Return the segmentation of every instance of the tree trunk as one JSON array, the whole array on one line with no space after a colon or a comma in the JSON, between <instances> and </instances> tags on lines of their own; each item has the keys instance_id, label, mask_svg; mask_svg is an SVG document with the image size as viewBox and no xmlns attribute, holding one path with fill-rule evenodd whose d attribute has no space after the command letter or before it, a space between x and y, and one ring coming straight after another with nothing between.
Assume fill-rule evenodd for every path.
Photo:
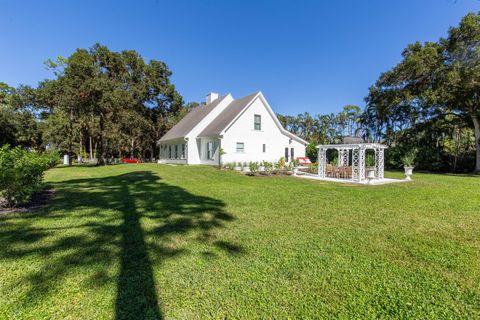
<instances>
[{"instance_id":1,"label":"tree trunk","mask_svg":"<svg viewBox=\"0 0 480 320\"><path fill-rule=\"evenodd\" d=\"M89 139L89 146L90 156L90 160L94 159L93 158L93 154L92 141L92 137L90 134Z\"/></svg>"},{"instance_id":2,"label":"tree trunk","mask_svg":"<svg viewBox=\"0 0 480 320\"><path fill-rule=\"evenodd\" d=\"M98 158L97 165L105 165L105 151L104 146L105 148L104 141L104 122L102 117L100 117L99 123L100 135L98 153Z\"/></svg>"},{"instance_id":3,"label":"tree trunk","mask_svg":"<svg viewBox=\"0 0 480 320\"><path fill-rule=\"evenodd\" d=\"M475 140L476 154L476 163L474 172L479 173L480 173L480 119L479 117L474 115L472 117L474 125Z\"/></svg>"},{"instance_id":4,"label":"tree trunk","mask_svg":"<svg viewBox=\"0 0 480 320\"><path fill-rule=\"evenodd\" d=\"M134 144L134 139L131 139L131 143L130 158L133 159L134 157L134 148L135 142Z\"/></svg>"},{"instance_id":5,"label":"tree trunk","mask_svg":"<svg viewBox=\"0 0 480 320\"><path fill-rule=\"evenodd\" d=\"M81 131L80 130L79 143L79 153L78 158L79 162L83 162L83 136Z\"/></svg>"},{"instance_id":6,"label":"tree trunk","mask_svg":"<svg viewBox=\"0 0 480 320\"><path fill-rule=\"evenodd\" d=\"M460 137L461 133L460 132L460 128L456 128L454 129L455 139L455 144L453 168L453 170L454 174L456 172L458 159L460 148Z\"/></svg>"},{"instance_id":7,"label":"tree trunk","mask_svg":"<svg viewBox=\"0 0 480 320\"><path fill-rule=\"evenodd\" d=\"M68 161L68 165L70 166L72 165L72 161L73 151L72 152L73 144L73 109L70 109L70 114L69 129L70 133L69 131L68 151L69 158Z\"/></svg>"}]
</instances>

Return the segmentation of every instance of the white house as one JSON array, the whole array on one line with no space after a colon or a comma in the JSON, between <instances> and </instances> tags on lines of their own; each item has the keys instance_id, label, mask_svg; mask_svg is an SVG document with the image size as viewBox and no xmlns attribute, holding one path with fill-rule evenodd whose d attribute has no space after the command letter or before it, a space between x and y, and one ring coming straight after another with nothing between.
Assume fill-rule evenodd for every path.
<instances>
[{"instance_id":1,"label":"white house","mask_svg":"<svg viewBox=\"0 0 480 320\"><path fill-rule=\"evenodd\" d=\"M206 104L195 108L190 112L159 140L160 152L160 162L168 163L217 165L221 163L259 161L277 161L283 156L288 162L295 158L305 156L305 147L307 142L284 129L261 92L258 92L239 99L234 99L231 94L220 97L215 93L207 94Z\"/></svg>"}]
</instances>

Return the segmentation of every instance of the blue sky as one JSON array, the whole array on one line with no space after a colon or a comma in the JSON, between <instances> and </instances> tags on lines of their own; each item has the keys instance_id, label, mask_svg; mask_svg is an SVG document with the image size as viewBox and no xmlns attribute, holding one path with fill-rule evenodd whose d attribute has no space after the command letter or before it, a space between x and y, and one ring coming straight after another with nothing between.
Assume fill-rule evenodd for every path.
<instances>
[{"instance_id":1,"label":"blue sky","mask_svg":"<svg viewBox=\"0 0 480 320\"><path fill-rule=\"evenodd\" d=\"M47 59L69 55L78 47L89 47L98 41L116 51L127 49L137 50L145 59L155 59L165 61L173 72L173 82L186 101L202 101L207 92L231 93L237 98L258 90L263 92L276 112L287 114L295 114L307 111L313 114L337 112L346 104L364 105L363 99L378 76L399 61L404 47L410 42L434 40L446 35L449 26L456 25L467 12L480 12L480 0L425 0L311 1L173 1L150 0L138 1L102 0L52 1L0 0L0 80L14 86L21 84L36 85L38 81L51 76L42 63Z\"/></svg>"}]
</instances>

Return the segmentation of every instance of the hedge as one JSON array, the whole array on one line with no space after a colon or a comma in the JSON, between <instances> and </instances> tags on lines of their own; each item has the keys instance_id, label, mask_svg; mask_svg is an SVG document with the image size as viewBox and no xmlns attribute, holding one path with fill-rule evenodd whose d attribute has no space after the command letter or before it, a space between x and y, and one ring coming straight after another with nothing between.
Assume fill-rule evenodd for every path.
<instances>
[{"instance_id":1,"label":"hedge","mask_svg":"<svg viewBox=\"0 0 480 320\"><path fill-rule=\"evenodd\" d=\"M28 202L33 193L41 189L42 181L44 172L58 163L59 157L58 153L54 152L49 152L41 154L34 151L28 151L20 147L10 148L7 144L0 148L0 204L10 207L20 205Z\"/></svg>"}]
</instances>

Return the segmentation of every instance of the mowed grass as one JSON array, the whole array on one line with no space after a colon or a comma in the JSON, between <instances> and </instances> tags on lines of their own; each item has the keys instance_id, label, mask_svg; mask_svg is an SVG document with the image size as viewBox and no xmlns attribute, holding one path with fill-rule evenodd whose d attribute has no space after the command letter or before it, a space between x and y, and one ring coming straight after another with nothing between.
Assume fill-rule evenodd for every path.
<instances>
[{"instance_id":1,"label":"mowed grass","mask_svg":"<svg viewBox=\"0 0 480 320\"><path fill-rule=\"evenodd\" d=\"M364 186L319 182L290 177L249 177L208 167L193 167L150 164L92 167L55 168L46 173L47 184L56 190L54 197L46 207L35 213L9 214L0 217L0 317L6 319L108 319L337 318L366 318L467 319L480 318L480 177L415 174L411 183L376 186ZM388 173L389 177L402 177L401 173Z\"/></svg>"}]
</instances>

